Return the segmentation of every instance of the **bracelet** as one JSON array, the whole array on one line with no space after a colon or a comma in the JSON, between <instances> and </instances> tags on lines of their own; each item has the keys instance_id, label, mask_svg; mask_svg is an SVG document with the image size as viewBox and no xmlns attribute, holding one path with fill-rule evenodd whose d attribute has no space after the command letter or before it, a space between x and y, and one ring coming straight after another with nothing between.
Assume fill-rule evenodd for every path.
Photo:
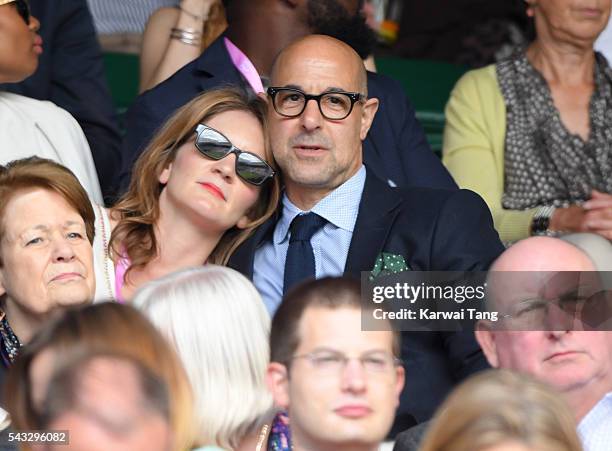
<instances>
[{"instance_id":1,"label":"bracelet","mask_svg":"<svg viewBox=\"0 0 612 451\"><path fill-rule=\"evenodd\" d=\"M188 29L172 28L171 31L170 38L178 40L186 44L196 46L201 46L201 41L202 33L194 29Z\"/></svg>"},{"instance_id":2,"label":"bracelet","mask_svg":"<svg viewBox=\"0 0 612 451\"><path fill-rule=\"evenodd\" d=\"M556 232L549 230L550 220L556 208L552 206L544 206L542 207L538 207L534 216L532 220L531 227L531 235L538 235L555 236L558 234Z\"/></svg>"},{"instance_id":3,"label":"bracelet","mask_svg":"<svg viewBox=\"0 0 612 451\"><path fill-rule=\"evenodd\" d=\"M188 16L195 20L203 22L207 20L207 16L204 16L198 15L187 10L179 4L178 4L174 6L176 7L175 8L184 13Z\"/></svg>"}]
</instances>

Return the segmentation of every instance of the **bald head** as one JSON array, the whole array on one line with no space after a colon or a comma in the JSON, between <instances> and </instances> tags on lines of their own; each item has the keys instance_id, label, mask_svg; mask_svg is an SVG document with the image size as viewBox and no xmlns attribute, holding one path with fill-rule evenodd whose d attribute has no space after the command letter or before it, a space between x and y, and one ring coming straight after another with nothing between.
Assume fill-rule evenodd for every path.
<instances>
[{"instance_id":1,"label":"bald head","mask_svg":"<svg viewBox=\"0 0 612 451\"><path fill-rule=\"evenodd\" d=\"M367 96L367 75L365 67L362 60L356 52L348 45L332 37L321 35L310 35L294 42L282 50L276 58L271 71L271 85L276 86L279 72L285 68L293 66L297 62L311 61L316 64L324 65L330 62L338 64L346 71L350 73L355 82L355 89Z\"/></svg>"},{"instance_id":2,"label":"bald head","mask_svg":"<svg viewBox=\"0 0 612 451\"><path fill-rule=\"evenodd\" d=\"M492 265L491 271L595 271L594 264L584 252L575 246L557 238L545 237L531 237L518 242L505 251Z\"/></svg>"},{"instance_id":3,"label":"bald head","mask_svg":"<svg viewBox=\"0 0 612 451\"><path fill-rule=\"evenodd\" d=\"M548 237L531 237L515 244L505 251L491 266L487 279L487 300L488 308L492 310L502 309L511 310L511 306L535 296L550 299L558 297L563 293L568 293L582 285L599 285L595 266L586 254L575 246L560 239Z\"/></svg>"}]
</instances>

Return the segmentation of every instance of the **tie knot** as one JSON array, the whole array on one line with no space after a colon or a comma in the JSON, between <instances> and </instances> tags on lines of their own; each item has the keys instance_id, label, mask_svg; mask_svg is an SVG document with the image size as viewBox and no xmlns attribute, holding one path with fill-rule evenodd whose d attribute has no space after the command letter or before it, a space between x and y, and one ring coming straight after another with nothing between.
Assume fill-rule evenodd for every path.
<instances>
[{"instance_id":1,"label":"tie knot","mask_svg":"<svg viewBox=\"0 0 612 451\"><path fill-rule=\"evenodd\" d=\"M310 213L296 216L293 220L290 227L291 232L290 243L297 241L310 241L314 233L324 226L326 220L315 213Z\"/></svg>"}]
</instances>

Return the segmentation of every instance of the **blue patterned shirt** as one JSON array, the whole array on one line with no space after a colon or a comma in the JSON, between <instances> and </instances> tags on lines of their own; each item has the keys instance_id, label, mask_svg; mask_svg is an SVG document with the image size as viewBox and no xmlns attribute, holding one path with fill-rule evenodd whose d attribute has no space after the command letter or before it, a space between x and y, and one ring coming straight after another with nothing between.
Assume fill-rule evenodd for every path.
<instances>
[{"instance_id":1,"label":"blue patterned shirt","mask_svg":"<svg viewBox=\"0 0 612 451\"><path fill-rule=\"evenodd\" d=\"M578 433L583 443L584 451L610 451L612 448L612 391L601 399L588 413L580 422L578 426Z\"/></svg>"},{"instance_id":2,"label":"blue patterned shirt","mask_svg":"<svg viewBox=\"0 0 612 451\"><path fill-rule=\"evenodd\" d=\"M357 173L321 200L310 210L328 221L323 228L315 233L311 239L315 261L316 277L337 276L343 274L366 177L365 168L363 164ZM253 282L259 291L270 314L275 312L282 299L285 261L289 243L291 223L296 216L304 213L289 200L285 193L282 199L283 208L281 216L274 229L272 241L266 243L257 250L255 256Z\"/></svg>"}]
</instances>

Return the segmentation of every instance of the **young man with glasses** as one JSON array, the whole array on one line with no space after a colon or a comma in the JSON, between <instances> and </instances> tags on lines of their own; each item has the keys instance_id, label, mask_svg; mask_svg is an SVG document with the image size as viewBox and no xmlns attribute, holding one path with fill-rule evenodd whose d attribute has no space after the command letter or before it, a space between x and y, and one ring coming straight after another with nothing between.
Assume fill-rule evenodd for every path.
<instances>
[{"instance_id":1,"label":"young man with glasses","mask_svg":"<svg viewBox=\"0 0 612 451\"><path fill-rule=\"evenodd\" d=\"M400 391L404 383L404 370L399 359L399 333L388 331L361 331L360 282L345 278L327 278L306 283L292 291L281 305L273 318L270 337L271 361L268 371L268 381L276 404L288 410L290 419L293 450L340 451L376 451L392 425Z\"/></svg>"},{"instance_id":2,"label":"young man with glasses","mask_svg":"<svg viewBox=\"0 0 612 451\"><path fill-rule=\"evenodd\" d=\"M283 295L295 284L305 279L348 274L359 277L362 271L372 271L380 259L392 256L396 270L485 270L503 248L493 227L490 213L481 198L468 191L419 188L407 190L393 189L373 174L362 158L362 143L366 138L380 102L368 95L366 71L359 56L346 44L328 36L314 35L298 41L284 50L275 62L268 92L270 141L275 159L281 169L285 190L277 217L264 224L231 258L229 264L253 279L271 313L275 311ZM427 334L406 334L401 354L411 381L402 395L401 413L406 424L427 420L439 403L457 381L487 365L471 333Z\"/></svg>"}]
</instances>

